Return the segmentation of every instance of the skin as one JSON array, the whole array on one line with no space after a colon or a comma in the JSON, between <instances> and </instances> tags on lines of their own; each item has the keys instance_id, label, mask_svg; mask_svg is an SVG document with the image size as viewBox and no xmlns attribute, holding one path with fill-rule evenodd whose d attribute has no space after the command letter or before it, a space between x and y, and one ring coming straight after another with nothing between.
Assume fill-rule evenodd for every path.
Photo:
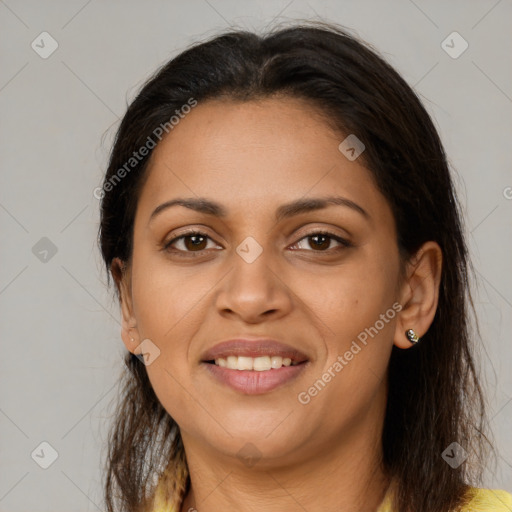
<instances>
[{"instance_id":1,"label":"skin","mask_svg":"<svg viewBox=\"0 0 512 512\"><path fill-rule=\"evenodd\" d=\"M411 345L403 333L413 327L421 338L432 323L437 306L442 254L437 243L427 242L409 262L400 262L395 223L390 207L359 158L350 162L337 148L346 135L335 132L305 101L291 98L274 98L251 102L211 101L197 105L154 150L135 216L133 257L121 274L121 262L115 259L112 269L121 294L122 340L130 352L141 353L140 342L149 338L160 350L160 354L146 369L158 399L180 427L193 484L181 507L182 512L194 507L201 512L224 510L256 511L376 511L391 481L381 468L381 438L387 394L386 375L392 344L407 350ZM256 335L278 339L298 348L310 356L308 365L297 379L262 395L244 395L214 380L200 362L202 352L220 342L241 335ZM297 401L298 394L308 390L351 345L358 335L377 321L396 302L403 308L331 380L307 405ZM365 209L367 216L347 206L333 205L275 222L276 208L294 199L341 195ZM178 197L211 199L221 204L228 212L224 219L179 206L164 210L150 222L151 213L161 204ZM190 226L208 235L196 258L186 255L197 251L189 239L176 242L166 252L162 246ZM254 262L248 264L235 250L250 235L264 250ZM325 229L353 244L346 248L333 239L313 240L306 234ZM236 454L251 442L260 458L250 466Z\"/></svg>"}]
</instances>

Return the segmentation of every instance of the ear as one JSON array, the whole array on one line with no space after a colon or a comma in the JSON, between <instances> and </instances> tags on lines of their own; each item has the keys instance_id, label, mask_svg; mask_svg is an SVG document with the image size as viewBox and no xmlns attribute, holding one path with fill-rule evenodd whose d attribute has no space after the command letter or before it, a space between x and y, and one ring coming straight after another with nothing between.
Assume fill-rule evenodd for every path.
<instances>
[{"instance_id":1,"label":"ear","mask_svg":"<svg viewBox=\"0 0 512 512\"><path fill-rule=\"evenodd\" d=\"M397 319L394 338L394 343L398 348L407 349L413 346L404 333L412 328L420 338L427 332L434 319L438 303L442 264L442 252L440 246L435 242L429 241L423 244L407 264L404 281L401 286L400 295L400 303L402 307Z\"/></svg>"},{"instance_id":2,"label":"ear","mask_svg":"<svg viewBox=\"0 0 512 512\"><path fill-rule=\"evenodd\" d=\"M131 291L131 274L130 269L120 258L114 258L110 267L118 292L121 309L121 336L124 344L130 353L138 354L142 352L137 348L140 344L139 336L136 319L133 313L133 307Z\"/></svg>"}]
</instances>

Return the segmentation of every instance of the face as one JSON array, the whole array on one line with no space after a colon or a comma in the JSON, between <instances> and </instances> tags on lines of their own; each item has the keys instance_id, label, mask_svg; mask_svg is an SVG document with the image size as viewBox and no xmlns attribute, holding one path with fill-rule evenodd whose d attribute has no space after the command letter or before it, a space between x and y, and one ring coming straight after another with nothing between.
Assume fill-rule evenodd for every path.
<instances>
[{"instance_id":1,"label":"face","mask_svg":"<svg viewBox=\"0 0 512 512\"><path fill-rule=\"evenodd\" d=\"M400 264L394 219L389 205L358 158L352 162L337 148L346 135L334 132L308 104L296 99L284 98L241 103L212 101L197 105L154 150L136 212L132 261L125 280L123 340L132 352L144 339L151 354L155 345L160 352L146 368L153 388L162 404L179 425L186 446L194 444L221 456L235 456L251 442L263 458L294 461L326 450L341 439L349 438L359 425L382 425L385 400L385 376L395 332L400 296ZM231 349L232 357L252 342L257 350L260 338L276 340L297 351L293 366L257 371L224 368L204 361L206 353L222 341L243 338L247 343ZM266 365L273 349L264 346L255 364ZM189 199L189 206L177 205L157 208L175 199ZM192 203L200 198L217 206L200 209ZM311 199L339 198L319 208ZM299 200L303 207L284 207Z\"/></svg>"}]
</instances>

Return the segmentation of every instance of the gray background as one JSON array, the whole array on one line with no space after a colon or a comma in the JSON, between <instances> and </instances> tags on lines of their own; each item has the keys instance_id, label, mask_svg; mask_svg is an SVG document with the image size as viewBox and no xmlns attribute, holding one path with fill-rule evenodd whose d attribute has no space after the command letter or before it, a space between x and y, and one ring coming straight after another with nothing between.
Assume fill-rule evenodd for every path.
<instances>
[{"instance_id":1,"label":"gray background","mask_svg":"<svg viewBox=\"0 0 512 512\"><path fill-rule=\"evenodd\" d=\"M113 134L129 102L148 75L184 47L229 26L259 28L299 18L331 20L351 28L382 52L421 96L438 127L448 153L466 215L468 238L478 279L475 299L483 341L479 343L499 459L495 474L488 473L487 486L512 491L512 411L511 330L512 286L510 269L512 188L511 163L512 86L510 61L512 5L511 0L467 1L267 1L203 0L162 2L81 0L56 2L0 0L0 33L1 51L0 84L1 137L0 214L1 237L0 295L2 356L0 360L0 511L16 512L103 510L100 465L108 418L124 351L120 335L118 305L111 299L96 244L99 205L92 192L100 184ZM455 60L440 45L455 30L469 43L469 48ZM45 30L59 43L56 51L44 60L30 45ZM50 461L51 451L38 446L45 440L58 452L58 458L45 471L30 456L37 447L38 462Z\"/></svg>"}]
</instances>

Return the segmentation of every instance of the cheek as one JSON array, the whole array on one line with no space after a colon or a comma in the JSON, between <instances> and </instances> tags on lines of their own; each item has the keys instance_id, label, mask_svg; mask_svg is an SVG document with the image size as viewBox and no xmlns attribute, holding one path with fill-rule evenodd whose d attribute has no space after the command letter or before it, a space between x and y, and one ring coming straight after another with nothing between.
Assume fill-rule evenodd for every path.
<instances>
[{"instance_id":1,"label":"cheek","mask_svg":"<svg viewBox=\"0 0 512 512\"><path fill-rule=\"evenodd\" d=\"M338 284L331 283L323 288L323 306L319 312L323 323L329 327L325 340L326 346L326 357L306 388L302 390L305 394L301 398L312 400L308 406L317 414L332 418L333 425L352 424L374 404L374 397L381 391L393 345L394 326L396 321L395 296L395 282L388 276L393 274L389 268L387 274L378 269L378 264L372 269L371 265L366 265L357 273L353 267L352 272L339 276Z\"/></svg>"},{"instance_id":2,"label":"cheek","mask_svg":"<svg viewBox=\"0 0 512 512\"><path fill-rule=\"evenodd\" d=\"M161 402L171 414L176 414L179 418L179 413L184 410L186 403L183 388L190 389L191 367L196 362L191 359L193 353L190 341L200 329L205 315L204 307L207 302L211 281L196 272L194 277L187 269L174 268L162 259L153 257L153 262L149 257L144 265L141 257L138 263L134 257L132 280L132 291L134 310L140 338L151 340L158 348L159 356L146 368L154 390Z\"/></svg>"},{"instance_id":3,"label":"cheek","mask_svg":"<svg viewBox=\"0 0 512 512\"><path fill-rule=\"evenodd\" d=\"M148 264L137 264L134 257L132 284L134 310L141 339L150 339L159 349L159 355L146 369L153 389L160 402L172 417L181 425L187 426L189 417L199 418L204 412L200 408L194 409L196 402L192 389L190 365L194 363L190 358L191 349L189 341L201 327L201 319L205 316L204 307L207 299L208 287L204 275L194 277L182 269L174 268L164 262L151 263L151 259L146 260Z\"/></svg>"},{"instance_id":4,"label":"cheek","mask_svg":"<svg viewBox=\"0 0 512 512\"><path fill-rule=\"evenodd\" d=\"M326 340L327 356L324 365L324 373L317 376L320 380L329 382L325 389L326 394L316 402L318 408L328 407L329 403L342 401L343 407L330 412L340 418L346 418L357 416L357 411L371 403L374 395L380 388L385 375L393 344L394 328L396 320L396 285L398 277L398 254L389 251L385 257L383 252L374 252L369 250L361 253L359 258L345 269L341 269L336 279L324 284L322 291L323 300L322 313L322 321L330 327Z\"/></svg>"},{"instance_id":5,"label":"cheek","mask_svg":"<svg viewBox=\"0 0 512 512\"><path fill-rule=\"evenodd\" d=\"M164 347L172 343L194 315L196 310L207 298L208 291L212 288L211 281L191 267L189 268L172 265L163 257L152 254L146 255L142 253L139 258L134 257L133 266L132 289L134 305L134 311L141 336L153 339Z\"/></svg>"},{"instance_id":6,"label":"cheek","mask_svg":"<svg viewBox=\"0 0 512 512\"><path fill-rule=\"evenodd\" d=\"M321 306L318 310L326 324L342 346L354 339L361 333L377 324L378 331L386 336L391 330L391 325L395 316L392 306L396 299L396 284L398 276L398 265L396 259L392 256L388 258L376 255L367 255L363 253L353 260L353 264L341 268L321 284ZM384 315L383 321L380 315Z\"/></svg>"}]
</instances>

